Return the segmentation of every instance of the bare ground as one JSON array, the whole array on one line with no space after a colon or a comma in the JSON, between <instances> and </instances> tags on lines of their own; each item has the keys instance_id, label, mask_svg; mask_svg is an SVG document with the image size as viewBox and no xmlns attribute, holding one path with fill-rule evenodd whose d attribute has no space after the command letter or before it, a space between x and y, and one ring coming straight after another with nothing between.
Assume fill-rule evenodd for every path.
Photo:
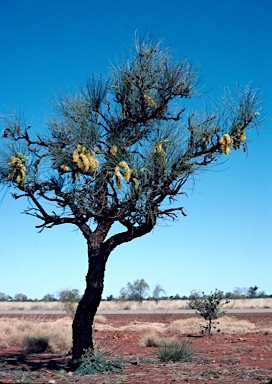
<instances>
[{"instance_id":1,"label":"bare ground","mask_svg":"<svg viewBox=\"0 0 272 384\"><path fill-rule=\"evenodd\" d=\"M195 358L192 362L180 363L161 363L156 356L156 348L150 347L140 347L139 342L144 332L119 330L115 331L100 330L95 332L95 339L97 343L105 344L109 350L116 350L116 354L124 357L127 363L122 373L101 374L81 377L70 371L67 364L71 357L70 355L48 354L41 354L23 355L18 347L0 348L0 383L77 383L82 384L91 383L95 384L130 383L189 383L193 384L200 383L246 383L251 384L256 383L269 383L272 378L272 334L263 332L236 334L228 334L216 333L210 338L201 334L174 334L166 335L181 339L185 338L191 341L200 352L196 354ZM175 320L196 316L194 315L166 314L148 315L106 315L107 323L115 327L120 327L133 321L138 322L158 322L168 324ZM255 314L235 314L234 321L247 320L258 325L266 326L271 328L272 320L272 313ZM53 319L53 315L46 317L41 315L40 320Z\"/></svg>"}]
</instances>

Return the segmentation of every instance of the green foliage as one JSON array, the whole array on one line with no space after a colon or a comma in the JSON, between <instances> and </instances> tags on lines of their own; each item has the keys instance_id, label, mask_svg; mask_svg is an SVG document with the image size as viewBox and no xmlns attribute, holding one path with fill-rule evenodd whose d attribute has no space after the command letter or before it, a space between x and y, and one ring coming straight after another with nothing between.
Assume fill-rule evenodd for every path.
<instances>
[{"instance_id":1,"label":"green foliage","mask_svg":"<svg viewBox=\"0 0 272 384\"><path fill-rule=\"evenodd\" d=\"M49 338L44 336L41 336L37 337L26 337L23 341L23 349L24 353L30 354L33 353L42 353L50 350L49 343Z\"/></svg>"},{"instance_id":2,"label":"green foliage","mask_svg":"<svg viewBox=\"0 0 272 384\"><path fill-rule=\"evenodd\" d=\"M12 299L12 297L8 295L7 295L4 293L0 292L0 301L11 301Z\"/></svg>"},{"instance_id":3,"label":"green foliage","mask_svg":"<svg viewBox=\"0 0 272 384\"><path fill-rule=\"evenodd\" d=\"M189 340L184 339L181 341L170 339L163 338L160 343L158 349L158 356L160 360L165 362L168 361L180 361L187 362L192 360L198 351Z\"/></svg>"},{"instance_id":4,"label":"green foliage","mask_svg":"<svg viewBox=\"0 0 272 384\"><path fill-rule=\"evenodd\" d=\"M120 298L125 300L136 301L142 302L143 300L147 295L148 289L149 291L149 286L145 281L144 279L137 279L132 283L128 282L126 288L122 288L120 291Z\"/></svg>"},{"instance_id":5,"label":"green foliage","mask_svg":"<svg viewBox=\"0 0 272 384\"><path fill-rule=\"evenodd\" d=\"M57 300L53 294L47 294L45 295L44 295L42 299L41 300L41 301L48 302L52 302Z\"/></svg>"},{"instance_id":6,"label":"green foliage","mask_svg":"<svg viewBox=\"0 0 272 384\"><path fill-rule=\"evenodd\" d=\"M206 295L203 291L202 297L199 294L191 295L191 299L189 303L189 307L196 310L196 313L203 317L204 319L208 321L208 325L204 328L207 332L210 337L211 331L212 327L216 328L215 324L219 324L212 321L216 319L221 315L225 315L225 311L221 311L220 306L228 303L228 300L222 303L223 297L223 292L216 290L210 293L210 295Z\"/></svg>"},{"instance_id":7,"label":"green foliage","mask_svg":"<svg viewBox=\"0 0 272 384\"><path fill-rule=\"evenodd\" d=\"M74 315L76 311L77 305L81 298L81 295L79 294L79 290L75 289L70 289L72 290L67 289L60 291L58 295L59 299L59 300L62 304L64 310L69 314L70 314Z\"/></svg>"},{"instance_id":8,"label":"green foliage","mask_svg":"<svg viewBox=\"0 0 272 384\"><path fill-rule=\"evenodd\" d=\"M77 375L81 376L100 373L111 372L122 372L125 362L123 358L121 357L114 356L110 353L105 353L104 351L97 349L96 351L90 350L86 351L82 357L81 357L79 366L75 372Z\"/></svg>"},{"instance_id":9,"label":"green foliage","mask_svg":"<svg viewBox=\"0 0 272 384\"><path fill-rule=\"evenodd\" d=\"M169 199L173 201L176 195L183 193L182 187L192 174L208 165L222 155L230 152L230 147L236 149L245 146L245 130L252 125L258 125L261 107L257 92L250 86L238 90L237 98L233 98L229 92L218 106L206 106L202 112L191 99L199 95L197 90L200 79L197 68L188 60L175 61L170 52L159 40L147 36L143 39L137 36L132 57L123 64L112 65L108 79L91 77L75 95L68 94L56 99L52 115L48 120L48 129L37 134L15 113L2 116L5 129L0 142L0 184L16 188L15 198L27 198L31 204L24 212L34 216L41 221L40 229L70 222L83 230L83 224L99 222L99 218L107 217L111 224L118 221L136 235L142 224L155 225L158 218L168 218L175 219L178 212L184 213L183 207L164 208L163 204ZM53 209L49 211L48 202Z\"/></svg>"},{"instance_id":10,"label":"green foliage","mask_svg":"<svg viewBox=\"0 0 272 384\"><path fill-rule=\"evenodd\" d=\"M18 293L14 295L13 300L13 301L24 302L28 300L27 296L26 295L21 293Z\"/></svg>"}]
</instances>

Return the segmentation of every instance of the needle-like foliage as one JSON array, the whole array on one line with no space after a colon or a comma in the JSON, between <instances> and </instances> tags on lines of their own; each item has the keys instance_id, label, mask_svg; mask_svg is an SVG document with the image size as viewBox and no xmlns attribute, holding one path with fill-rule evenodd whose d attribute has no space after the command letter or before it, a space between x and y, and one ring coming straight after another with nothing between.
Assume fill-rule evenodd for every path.
<instances>
[{"instance_id":1,"label":"needle-like foliage","mask_svg":"<svg viewBox=\"0 0 272 384\"><path fill-rule=\"evenodd\" d=\"M182 206L165 206L170 202L175 202L177 195L184 193L183 186L195 172L206 167L218 158L246 145L246 132L250 126L258 126L261 107L258 98L258 93L249 86L239 90L237 98L226 95L218 106L201 112L196 103L200 81L196 67L188 60L174 61L168 49L164 48L161 42L148 37L144 39L137 38L132 57L124 63L112 65L108 79L92 77L74 96L70 94L57 98L52 115L48 121L48 129L37 132L15 114L3 115L4 127L0 153L0 181L2 185L13 188L13 198L26 198L29 204L24 212L40 220L39 230L67 223L77 226L82 232L88 243L89 266L86 291L79 305L74 325L74 339L81 340L79 347L74 349L74 357L79 357L82 352L92 346L92 338L88 331L102 294L105 265L109 255L115 247L150 232L160 219L175 218L179 212L186 215ZM124 228L123 232L108 236L110 229L115 222L119 222ZM86 322L86 329L81 324L88 308L93 308Z\"/></svg>"}]
</instances>

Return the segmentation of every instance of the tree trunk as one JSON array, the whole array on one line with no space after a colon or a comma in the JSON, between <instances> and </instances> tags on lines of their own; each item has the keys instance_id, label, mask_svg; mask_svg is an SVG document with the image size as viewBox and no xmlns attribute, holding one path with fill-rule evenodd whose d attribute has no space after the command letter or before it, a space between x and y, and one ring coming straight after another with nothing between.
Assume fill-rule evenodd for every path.
<instances>
[{"instance_id":1,"label":"tree trunk","mask_svg":"<svg viewBox=\"0 0 272 384\"><path fill-rule=\"evenodd\" d=\"M93 349L93 344L92 329L94 317L101 300L103 291L105 268L107 256L101 244L94 245L92 241L88 241L88 247L89 267L86 279L86 290L78 306L73 323L72 330L73 328L73 361L79 360L86 350Z\"/></svg>"},{"instance_id":2,"label":"tree trunk","mask_svg":"<svg viewBox=\"0 0 272 384\"><path fill-rule=\"evenodd\" d=\"M105 267L109 255L116 246L142 236L150 232L156 223L155 219L146 221L143 225L136 227L132 227L126 232L115 234L105 241L105 239L113 223L114 222L106 217L105 220L101 220L95 232L93 232L85 225L80 228L88 243L88 254L89 266L86 278L86 290L78 306L73 323L73 362L79 360L86 350L93 349L93 344L92 329L94 317L101 300L104 284Z\"/></svg>"}]
</instances>

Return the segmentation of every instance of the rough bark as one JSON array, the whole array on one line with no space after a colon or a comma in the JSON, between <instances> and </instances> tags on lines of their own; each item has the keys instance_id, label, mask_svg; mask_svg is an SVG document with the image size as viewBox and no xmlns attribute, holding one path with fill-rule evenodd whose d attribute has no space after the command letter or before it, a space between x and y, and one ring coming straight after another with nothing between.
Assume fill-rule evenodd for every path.
<instances>
[{"instance_id":1,"label":"rough bark","mask_svg":"<svg viewBox=\"0 0 272 384\"><path fill-rule=\"evenodd\" d=\"M102 297L106 261L108 256L103 248L98 244L93 244L88 241L88 247L89 267L86 279L86 289L77 309L73 323L73 360L79 360L86 350L93 349L93 344L92 329L94 317Z\"/></svg>"},{"instance_id":2,"label":"rough bark","mask_svg":"<svg viewBox=\"0 0 272 384\"><path fill-rule=\"evenodd\" d=\"M104 279L106 263L110 253L119 245L149 233L155 225L156 220L149 220L144 224L131 230L111 236L108 240L104 241L108 233L112 223L110 220L105 219L100 221L97 231L93 232L85 225L80 228L86 239L88 244L88 250L89 266L86 278L86 289L77 309L73 323L73 361L77 362L87 349L93 349L93 344L92 329L94 318L101 300L104 284Z\"/></svg>"}]
</instances>

